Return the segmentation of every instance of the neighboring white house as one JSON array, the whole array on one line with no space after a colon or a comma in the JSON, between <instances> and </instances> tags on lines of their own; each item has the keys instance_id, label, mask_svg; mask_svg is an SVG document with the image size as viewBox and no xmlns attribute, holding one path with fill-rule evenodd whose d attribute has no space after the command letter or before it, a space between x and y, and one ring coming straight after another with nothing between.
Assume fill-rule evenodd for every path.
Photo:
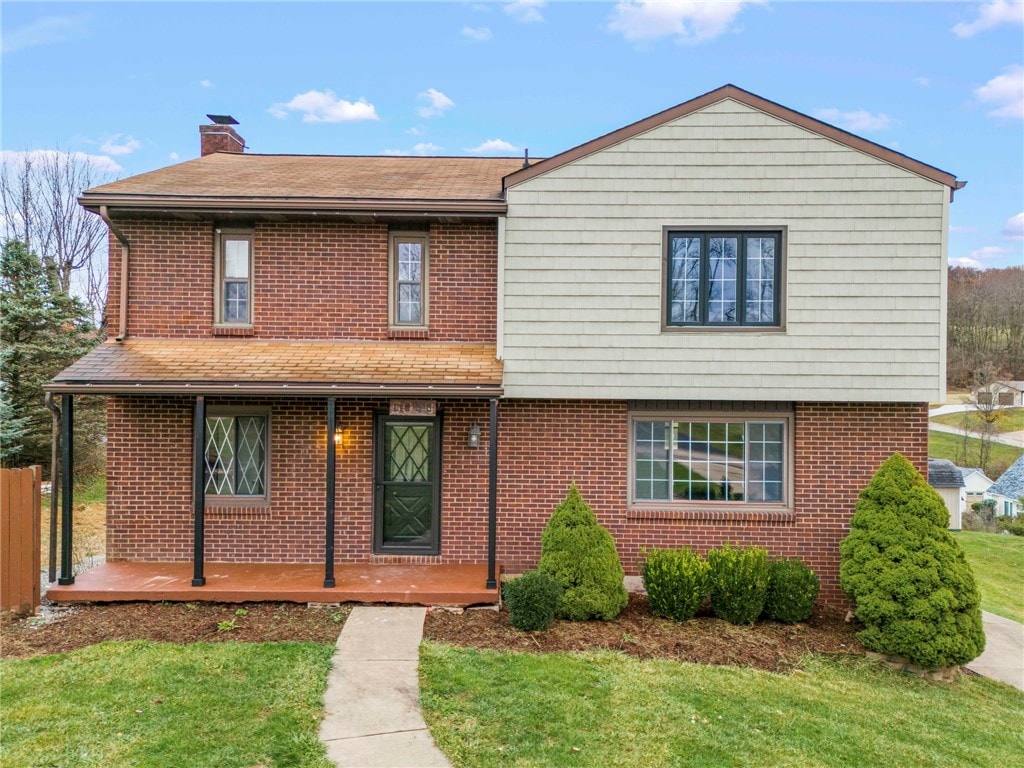
<instances>
[{"instance_id":1,"label":"neighboring white house","mask_svg":"<svg viewBox=\"0 0 1024 768\"><path fill-rule=\"evenodd\" d=\"M1021 456L1010 466L988 490L986 497L993 499L996 503L995 512L997 516L1008 515L1016 517L1022 513L1020 499L1024 494L1024 456Z\"/></svg>"},{"instance_id":2,"label":"neighboring white house","mask_svg":"<svg viewBox=\"0 0 1024 768\"><path fill-rule=\"evenodd\" d=\"M963 513L966 506L964 480L960 470L951 461L942 459L930 459L928 463L928 483L941 495L949 513L949 529L954 530L961 530Z\"/></svg>"},{"instance_id":3,"label":"neighboring white house","mask_svg":"<svg viewBox=\"0 0 1024 768\"><path fill-rule=\"evenodd\" d=\"M991 404L994 398L996 405L1005 407L1018 406L1024 405L1024 381L1001 380L976 390L974 394L979 404Z\"/></svg>"},{"instance_id":4,"label":"neighboring white house","mask_svg":"<svg viewBox=\"0 0 1024 768\"><path fill-rule=\"evenodd\" d=\"M964 481L964 489L966 500L967 508L970 508L972 504L984 501L987 492L994 482L994 480L988 478L980 468L968 468L960 467L959 469Z\"/></svg>"}]
</instances>

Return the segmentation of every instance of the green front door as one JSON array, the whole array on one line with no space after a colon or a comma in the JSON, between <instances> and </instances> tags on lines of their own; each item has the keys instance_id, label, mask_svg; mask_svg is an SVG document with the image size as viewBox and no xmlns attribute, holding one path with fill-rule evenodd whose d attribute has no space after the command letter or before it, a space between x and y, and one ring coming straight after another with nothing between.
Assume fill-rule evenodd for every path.
<instances>
[{"instance_id":1,"label":"green front door","mask_svg":"<svg viewBox=\"0 0 1024 768\"><path fill-rule=\"evenodd\" d=\"M437 419L395 417L379 414L376 420L374 551L380 553L439 554L439 505L440 431Z\"/></svg>"}]
</instances>

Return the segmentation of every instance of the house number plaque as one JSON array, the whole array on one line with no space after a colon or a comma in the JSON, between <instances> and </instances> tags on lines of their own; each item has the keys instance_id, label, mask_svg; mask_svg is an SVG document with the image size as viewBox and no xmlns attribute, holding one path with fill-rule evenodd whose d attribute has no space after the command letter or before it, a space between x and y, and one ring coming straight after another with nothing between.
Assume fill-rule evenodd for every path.
<instances>
[{"instance_id":1,"label":"house number plaque","mask_svg":"<svg viewBox=\"0 0 1024 768\"><path fill-rule=\"evenodd\" d=\"M390 415L395 416L409 416L432 417L436 415L436 402L433 400L406 400L392 399L390 402Z\"/></svg>"}]
</instances>

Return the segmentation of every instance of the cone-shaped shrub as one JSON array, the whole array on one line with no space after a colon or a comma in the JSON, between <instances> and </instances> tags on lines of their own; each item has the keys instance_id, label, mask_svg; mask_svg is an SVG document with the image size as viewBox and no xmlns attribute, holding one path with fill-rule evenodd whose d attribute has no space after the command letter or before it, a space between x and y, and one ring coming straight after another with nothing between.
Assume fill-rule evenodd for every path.
<instances>
[{"instance_id":1,"label":"cone-shaped shrub","mask_svg":"<svg viewBox=\"0 0 1024 768\"><path fill-rule=\"evenodd\" d=\"M855 604L856 615L867 627L857 636L865 647L875 652L906 657L914 664L930 669L963 664L980 655L985 643L980 611L980 598L972 572L958 543L948 531L948 513L940 496L902 455L897 453L884 462L867 486L862 490L851 523L851 532L841 543L840 585Z\"/></svg>"},{"instance_id":2,"label":"cone-shaped shrub","mask_svg":"<svg viewBox=\"0 0 1024 768\"><path fill-rule=\"evenodd\" d=\"M551 576L562 585L564 591L559 601L557 615L561 618L578 621L594 618L610 620L616 617L626 605L628 598L623 582L624 573L611 534L600 525L574 483L564 501L557 506L542 535L542 551L537 570Z\"/></svg>"}]
</instances>

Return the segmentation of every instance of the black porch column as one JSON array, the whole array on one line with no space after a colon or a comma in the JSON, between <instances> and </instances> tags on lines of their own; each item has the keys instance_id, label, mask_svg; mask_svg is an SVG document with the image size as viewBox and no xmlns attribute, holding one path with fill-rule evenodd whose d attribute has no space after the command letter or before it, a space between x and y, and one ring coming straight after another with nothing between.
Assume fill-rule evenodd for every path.
<instances>
[{"instance_id":1,"label":"black porch column","mask_svg":"<svg viewBox=\"0 0 1024 768\"><path fill-rule=\"evenodd\" d=\"M488 504L488 571L486 589L493 589L497 587L496 572L496 506L497 484L498 454L498 401L493 397L490 401L489 448L489 481Z\"/></svg>"},{"instance_id":2,"label":"black porch column","mask_svg":"<svg viewBox=\"0 0 1024 768\"><path fill-rule=\"evenodd\" d=\"M73 395L62 395L62 408L63 414L61 434L61 487L62 509L61 532L61 567L58 585L72 585L75 580L72 564L73 484L73 444L74 432ZM55 488L51 486L51 493L56 492Z\"/></svg>"},{"instance_id":3,"label":"black porch column","mask_svg":"<svg viewBox=\"0 0 1024 768\"><path fill-rule=\"evenodd\" d=\"M335 588L334 566L335 548L335 504L336 450L335 436L336 426L336 398L330 396L327 400L326 480L325 515L325 567L324 588Z\"/></svg>"},{"instance_id":4,"label":"black porch column","mask_svg":"<svg viewBox=\"0 0 1024 768\"><path fill-rule=\"evenodd\" d=\"M193 474L194 478L193 499L194 529L194 572L191 585L195 587L205 586L204 565L205 523L205 417L206 405L204 396L197 396L194 409L193 440Z\"/></svg>"}]
</instances>

